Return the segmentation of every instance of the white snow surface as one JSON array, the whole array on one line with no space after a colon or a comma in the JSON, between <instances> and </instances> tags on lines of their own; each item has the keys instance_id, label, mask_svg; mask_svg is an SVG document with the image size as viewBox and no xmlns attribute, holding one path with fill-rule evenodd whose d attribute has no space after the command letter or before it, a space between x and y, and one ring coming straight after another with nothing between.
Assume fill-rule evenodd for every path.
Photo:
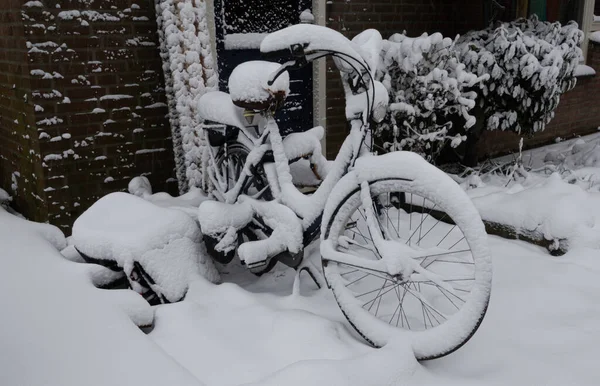
<instances>
[{"instance_id":1,"label":"white snow surface","mask_svg":"<svg viewBox=\"0 0 600 386\"><path fill-rule=\"evenodd\" d=\"M66 260L26 222L0 211L0 258L4 267L0 272L0 297L3 308L0 336L0 385L89 386L120 385L136 386L159 385L276 385L370 386L407 385L415 386L596 385L600 372L596 363L600 353L600 311L598 304L600 264L595 250L579 248L559 258L550 256L543 249L521 242L489 237L495 268L491 304L481 327L467 344L448 357L418 364L406 342L399 339L378 350L370 348L354 332L339 310L329 289L319 290L303 275L298 292L292 292L295 272L280 265L258 279L236 264L221 268L225 284L216 286L203 281L192 283L185 299L179 303L155 307L155 329L146 337L120 308L121 300L101 295L113 292L95 289L88 280L86 267ZM319 264L318 243L307 248L306 255L312 263Z\"/></svg>"},{"instance_id":2,"label":"white snow surface","mask_svg":"<svg viewBox=\"0 0 600 386\"><path fill-rule=\"evenodd\" d=\"M596 31L589 34L589 40L596 43L600 43L600 31Z\"/></svg>"},{"instance_id":3,"label":"white snow surface","mask_svg":"<svg viewBox=\"0 0 600 386\"><path fill-rule=\"evenodd\" d=\"M144 176L139 176L132 179L128 186L129 193L142 198L160 207L175 209L179 210L185 213L197 222L197 211L200 204L208 198L200 188L191 187L187 193L174 197L165 192L158 192L153 194L151 185L148 179Z\"/></svg>"},{"instance_id":4,"label":"white snow surface","mask_svg":"<svg viewBox=\"0 0 600 386\"><path fill-rule=\"evenodd\" d=\"M566 183L557 172L528 188L516 184L511 189L472 198L483 219L512 226L519 229L539 232L548 240L567 240L570 247L576 246L600 249L600 193L587 192L577 185Z\"/></svg>"},{"instance_id":5,"label":"white snow surface","mask_svg":"<svg viewBox=\"0 0 600 386\"><path fill-rule=\"evenodd\" d=\"M53 239L48 240L39 231L40 224L29 222L9 214L0 207L0 259L2 266L0 273L0 303L2 307L2 326L0 333L0 385L80 386L131 385L203 385L199 381L143 334L121 309L125 302L129 308L140 304L141 297L131 291L110 292L97 289L88 280L87 266L65 260L55 248Z\"/></svg>"},{"instance_id":6,"label":"white snow surface","mask_svg":"<svg viewBox=\"0 0 600 386\"><path fill-rule=\"evenodd\" d=\"M600 132L591 135L566 141L540 148L524 151L521 157L524 166L533 169L524 176L510 180L503 176L495 175L473 176L462 183L484 219L508 225L522 230L539 232L549 241L560 241L566 248L584 247L600 249ZM517 155L510 155L494 160L499 163L513 162Z\"/></svg>"},{"instance_id":7,"label":"white snow surface","mask_svg":"<svg viewBox=\"0 0 600 386\"><path fill-rule=\"evenodd\" d=\"M224 42L224 48L228 50L253 49L259 49L262 41L268 34L266 33L231 33L225 35Z\"/></svg>"},{"instance_id":8,"label":"white snow surface","mask_svg":"<svg viewBox=\"0 0 600 386\"><path fill-rule=\"evenodd\" d=\"M229 89L229 93L233 102L241 101L254 102L263 102L268 100L273 94L282 93L287 97L290 91L289 86L289 75L287 71L281 74L270 87L267 83L271 74L276 72L281 66L280 64L266 61L248 61L237 66L232 72L228 80Z\"/></svg>"},{"instance_id":9,"label":"white snow surface","mask_svg":"<svg viewBox=\"0 0 600 386\"><path fill-rule=\"evenodd\" d=\"M596 74L596 71L591 67L587 65L581 64L575 68L574 75L575 77L588 76L592 76Z\"/></svg>"},{"instance_id":10,"label":"white snow surface","mask_svg":"<svg viewBox=\"0 0 600 386\"><path fill-rule=\"evenodd\" d=\"M129 276L135 261L139 262L147 273L153 278L160 292L170 301L180 300L185 294L190 282L203 276L210 281L219 281L219 276L211 260L202 253L201 235L199 227L191 217L178 210L159 207L139 197L117 191L103 197L82 214L74 223L72 240L77 249L93 258L115 260Z\"/></svg>"}]
</instances>

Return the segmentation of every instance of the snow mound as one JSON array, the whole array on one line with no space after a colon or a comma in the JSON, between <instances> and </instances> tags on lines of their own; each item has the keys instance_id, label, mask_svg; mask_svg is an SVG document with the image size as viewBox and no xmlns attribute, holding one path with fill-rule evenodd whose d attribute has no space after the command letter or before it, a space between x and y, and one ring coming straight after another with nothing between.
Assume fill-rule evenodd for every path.
<instances>
[{"instance_id":1,"label":"snow mound","mask_svg":"<svg viewBox=\"0 0 600 386\"><path fill-rule=\"evenodd\" d=\"M133 178L128 185L128 189L129 193L142 198L146 196L152 195L152 188L150 182L147 177L143 176L139 176Z\"/></svg>"},{"instance_id":2,"label":"snow mound","mask_svg":"<svg viewBox=\"0 0 600 386\"><path fill-rule=\"evenodd\" d=\"M0 203L1 205L5 205L6 204L12 200L12 198L5 190L1 189L0 190Z\"/></svg>"},{"instance_id":3,"label":"snow mound","mask_svg":"<svg viewBox=\"0 0 600 386\"><path fill-rule=\"evenodd\" d=\"M147 178L143 176L135 177L130 181L128 188L129 193L142 198L160 207L175 209L182 211L188 215L196 221L197 219L197 211L200 204L208 198L200 188L194 187L190 187L187 193L177 196L173 196L165 192L152 193L152 188Z\"/></svg>"},{"instance_id":4,"label":"snow mound","mask_svg":"<svg viewBox=\"0 0 600 386\"><path fill-rule=\"evenodd\" d=\"M86 255L96 259L114 260L129 275L132 271L134 262L139 262L156 283L157 289L170 301L179 301L185 294L190 282L202 276L211 281L218 281L219 276L211 260L202 253L200 229L192 218L178 210L159 207L141 198L124 193L116 192L101 198L77 219L73 227L72 240L77 249Z\"/></svg>"},{"instance_id":5,"label":"snow mound","mask_svg":"<svg viewBox=\"0 0 600 386\"><path fill-rule=\"evenodd\" d=\"M202 384L144 335L128 318L133 315L138 323L149 317L150 307L139 302L144 300L132 291L105 291L94 288L86 277L83 265L65 260L39 231L39 224L23 220L0 209L0 260L2 264L0 271L0 303L2 307L2 327L0 331L0 385L94 386L117 385L143 386L164 385L198 386Z\"/></svg>"},{"instance_id":6,"label":"snow mound","mask_svg":"<svg viewBox=\"0 0 600 386\"><path fill-rule=\"evenodd\" d=\"M583 190L581 187L565 182L558 173L554 173L549 177L532 186L526 188L518 184L514 185L509 189L473 198L474 203L484 220L508 225L518 229L541 233L548 240L566 240L569 248L578 247L600 248L600 194Z\"/></svg>"},{"instance_id":7,"label":"snow mound","mask_svg":"<svg viewBox=\"0 0 600 386\"><path fill-rule=\"evenodd\" d=\"M16 216L8 212L0 205L0 221L7 218L22 226L26 226L28 230L36 233L40 237L44 239L52 245L55 249L60 251L68 245L65 237L61 230L55 226L48 224L42 223L30 222L22 218ZM16 229L12 229L11 233L19 231Z\"/></svg>"}]
</instances>

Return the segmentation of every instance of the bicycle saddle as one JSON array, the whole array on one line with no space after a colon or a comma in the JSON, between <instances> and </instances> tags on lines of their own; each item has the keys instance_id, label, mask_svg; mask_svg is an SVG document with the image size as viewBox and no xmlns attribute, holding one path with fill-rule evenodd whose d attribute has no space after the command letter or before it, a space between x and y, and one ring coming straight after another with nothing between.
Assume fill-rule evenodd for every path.
<instances>
[{"instance_id":1,"label":"bicycle saddle","mask_svg":"<svg viewBox=\"0 0 600 386\"><path fill-rule=\"evenodd\" d=\"M236 106L247 109L263 111L269 109L274 110L282 106L289 92L289 74L285 71L270 87L267 83L271 74L279 69L280 64L266 61L248 61L237 66L230 75L228 83L230 96L232 101Z\"/></svg>"}]
</instances>

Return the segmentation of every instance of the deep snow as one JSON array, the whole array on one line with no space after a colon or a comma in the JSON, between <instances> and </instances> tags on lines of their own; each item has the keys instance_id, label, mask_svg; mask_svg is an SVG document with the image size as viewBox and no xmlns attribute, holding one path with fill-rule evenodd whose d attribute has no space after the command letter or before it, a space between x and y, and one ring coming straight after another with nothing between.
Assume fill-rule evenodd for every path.
<instances>
[{"instance_id":1,"label":"deep snow","mask_svg":"<svg viewBox=\"0 0 600 386\"><path fill-rule=\"evenodd\" d=\"M495 261L491 303L482 326L466 345L448 357L418 364L406 342L395 340L383 349L373 349L361 340L343 317L329 289L318 290L306 275L302 277L299 293L292 293L295 272L280 265L272 272L257 278L238 265L220 267L225 284L215 285L201 280L192 283L184 302L154 307L154 330L146 336L129 320L149 309L133 291L95 289L91 283L94 267L62 259L56 248L66 244L57 229L47 225L27 222L0 209L0 302L2 319L0 333L0 385L66 386L135 385L344 385L596 385L600 372L596 362L600 355L600 263L597 250L578 248L561 257L552 257L544 249L521 242L488 237ZM311 260L318 260L318 245L314 244L306 251Z\"/></svg>"}]
</instances>

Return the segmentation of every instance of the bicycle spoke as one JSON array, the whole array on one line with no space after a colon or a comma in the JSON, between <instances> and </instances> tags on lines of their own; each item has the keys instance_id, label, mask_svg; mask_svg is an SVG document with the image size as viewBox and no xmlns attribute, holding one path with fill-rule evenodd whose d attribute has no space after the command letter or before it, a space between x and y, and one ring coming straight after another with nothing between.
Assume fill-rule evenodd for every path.
<instances>
[{"instance_id":1,"label":"bicycle spoke","mask_svg":"<svg viewBox=\"0 0 600 386\"><path fill-rule=\"evenodd\" d=\"M456 226L455 224L438 243L436 246L439 246L446 238L454 229Z\"/></svg>"},{"instance_id":2,"label":"bicycle spoke","mask_svg":"<svg viewBox=\"0 0 600 386\"><path fill-rule=\"evenodd\" d=\"M465 236L463 236L463 237L450 247L449 249L452 249L454 247L463 240L465 239Z\"/></svg>"},{"instance_id":3,"label":"bicycle spoke","mask_svg":"<svg viewBox=\"0 0 600 386\"><path fill-rule=\"evenodd\" d=\"M353 284L354 284L359 281L370 275L370 273L366 273L366 274L358 279L355 280L350 283L345 285L347 287L348 287Z\"/></svg>"},{"instance_id":4,"label":"bicycle spoke","mask_svg":"<svg viewBox=\"0 0 600 386\"><path fill-rule=\"evenodd\" d=\"M423 219L424 212L421 213L421 221L419 225L411 235L408 240L407 242L410 246L410 241L415 234L416 234L417 230L421 230L425 219L427 219L428 215L429 217L432 210L433 212L433 210L437 204L433 206L430 210L424 218ZM420 232L419 232L420 234L422 233ZM419 245L418 243L417 245ZM420 242L420 239L419 240Z\"/></svg>"}]
</instances>

